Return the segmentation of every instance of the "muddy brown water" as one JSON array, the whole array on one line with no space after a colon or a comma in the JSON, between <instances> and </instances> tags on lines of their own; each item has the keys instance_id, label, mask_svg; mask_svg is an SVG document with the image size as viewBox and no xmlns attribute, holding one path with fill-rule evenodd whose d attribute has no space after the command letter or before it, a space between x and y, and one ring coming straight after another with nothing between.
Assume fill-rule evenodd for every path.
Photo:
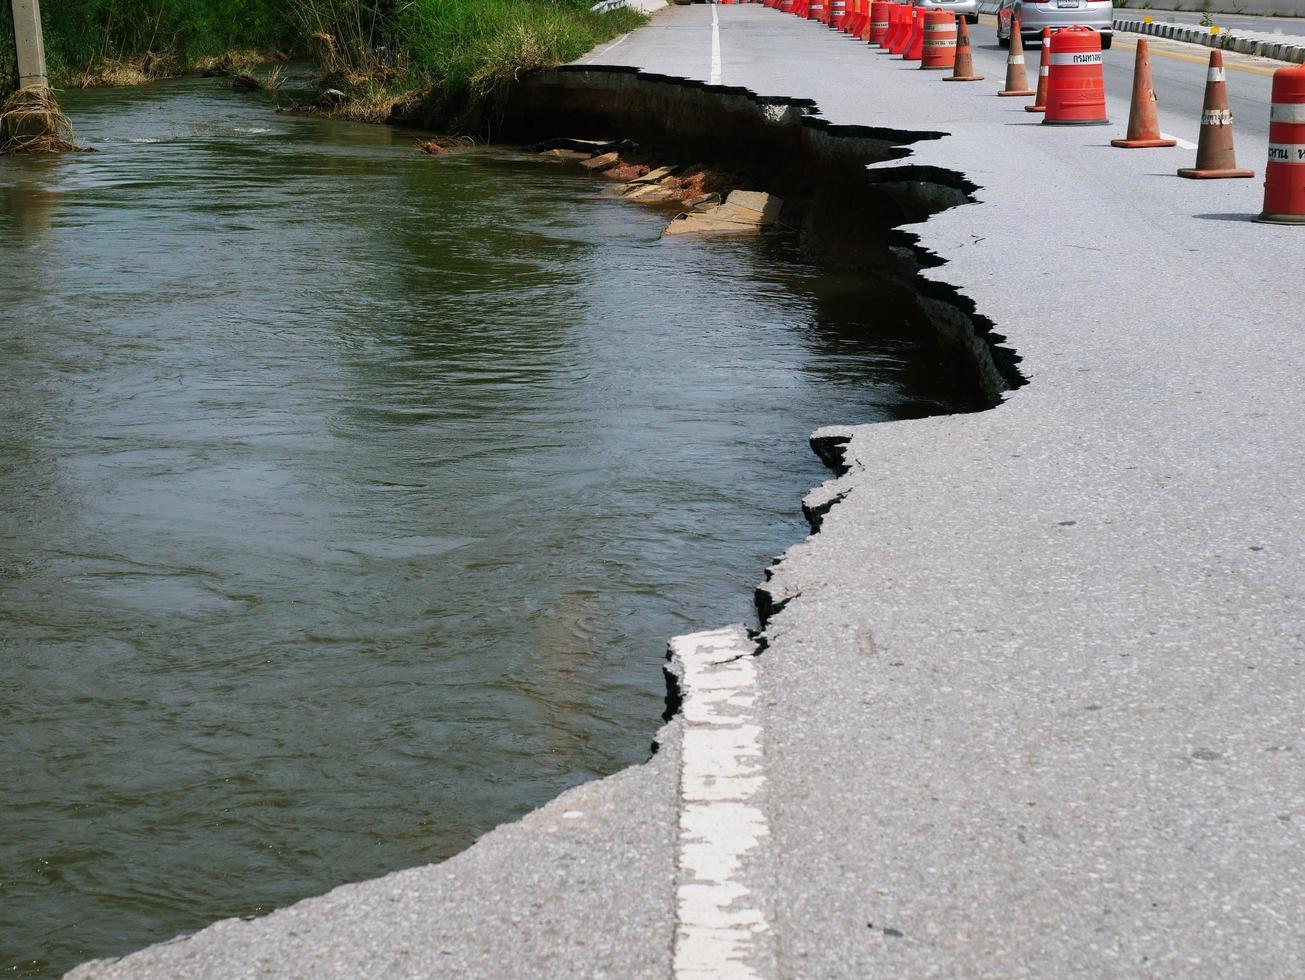
<instances>
[{"instance_id":1,"label":"muddy brown water","mask_svg":"<svg viewBox=\"0 0 1305 980\"><path fill-rule=\"evenodd\" d=\"M121 953L231 915L257 915L336 885L443 858L569 786L645 759L664 703L661 665L668 636L752 617L751 592L769 559L805 535L799 498L826 475L805 442L819 424L913 417L962 408L935 356L861 283L800 264L781 242L692 242L658 237L667 216L612 199L603 180L503 148L431 159L414 151L414 133L273 114L262 100L191 78L144 89L65 94L65 107L97 155L0 161L0 880L0 970L53 975L87 958Z\"/></svg>"}]
</instances>

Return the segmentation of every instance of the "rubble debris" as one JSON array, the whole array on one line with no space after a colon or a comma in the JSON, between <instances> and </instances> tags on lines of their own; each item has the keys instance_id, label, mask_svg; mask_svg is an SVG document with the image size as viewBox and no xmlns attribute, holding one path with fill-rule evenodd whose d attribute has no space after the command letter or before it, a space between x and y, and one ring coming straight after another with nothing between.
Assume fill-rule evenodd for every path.
<instances>
[{"instance_id":1,"label":"rubble debris","mask_svg":"<svg viewBox=\"0 0 1305 980\"><path fill-rule=\"evenodd\" d=\"M677 201L679 197L675 191L656 184L632 184L624 194L626 198L646 203Z\"/></svg>"},{"instance_id":2,"label":"rubble debris","mask_svg":"<svg viewBox=\"0 0 1305 980\"><path fill-rule=\"evenodd\" d=\"M616 166L603 171L603 176L612 179L622 181L638 181L648 173L649 169L646 165L629 163L622 161Z\"/></svg>"},{"instance_id":3,"label":"rubble debris","mask_svg":"<svg viewBox=\"0 0 1305 980\"><path fill-rule=\"evenodd\" d=\"M658 183L672 176L678 168L671 166L663 166L653 170L644 167L644 173L640 176L635 178L634 182L647 183Z\"/></svg>"}]
</instances>

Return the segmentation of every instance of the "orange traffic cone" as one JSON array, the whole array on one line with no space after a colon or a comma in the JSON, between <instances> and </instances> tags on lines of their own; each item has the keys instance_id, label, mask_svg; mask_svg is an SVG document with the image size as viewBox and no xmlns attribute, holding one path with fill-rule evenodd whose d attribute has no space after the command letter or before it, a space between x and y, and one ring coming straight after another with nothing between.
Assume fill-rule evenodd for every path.
<instances>
[{"instance_id":1,"label":"orange traffic cone","mask_svg":"<svg viewBox=\"0 0 1305 980\"><path fill-rule=\"evenodd\" d=\"M1232 115L1228 107L1226 80L1221 51L1216 49L1211 52L1209 63L1195 168L1179 168L1177 173L1181 177L1199 179L1254 177L1254 171L1236 168L1232 129Z\"/></svg>"},{"instance_id":2,"label":"orange traffic cone","mask_svg":"<svg viewBox=\"0 0 1305 980\"><path fill-rule=\"evenodd\" d=\"M1157 104L1149 61L1149 47L1145 38L1137 40L1135 68L1130 114L1126 138L1111 140L1112 146L1125 148L1175 147L1177 140L1163 137L1159 128Z\"/></svg>"},{"instance_id":3,"label":"orange traffic cone","mask_svg":"<svg viewBox=\"0 0 1305 980\"><path fill-rule=\"evenodd\" d=\"M1049 28L1044 28L1041 37L1041 53L1037 91L1034 104L1025 107L1025 111L1032 112L1045 112L1047 99L1049 81L1050 63L1051 32Z\"/></svg>"},{"instance_id":4,"label":"orange traffic cone","mask_svg":"<svg viewBox=\"0 0 1305 980\"><path fill-rule=\"evenodd\" d=\"M943 81L974 81L983 80L983 76L974 75L971 47L965 17L957 17L958 25L958 32L955 64L953 70L953 75L944 77Z\"/></svg>"},{"instance_id":5,"label":"orange traffic cone","mask_svg":"<svg viewBox=\"0 0 1305 980\"><path fill-rule=\"evenodd\" d=\"M1028 89L1020 23L1017 19L1012 22L1005 88L997 93L1000 97L1024 97L1034 95L1035 91Z\"/></svg>"}]
</instances>

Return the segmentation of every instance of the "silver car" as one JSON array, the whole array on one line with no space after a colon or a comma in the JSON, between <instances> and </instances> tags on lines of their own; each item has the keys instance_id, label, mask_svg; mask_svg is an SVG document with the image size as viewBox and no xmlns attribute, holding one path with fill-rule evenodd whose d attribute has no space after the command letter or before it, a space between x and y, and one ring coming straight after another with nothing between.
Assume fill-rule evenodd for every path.
<instances>
[{"instance_id":1,"label":"silver car","mask_svg":"<svg viewBox=\"0 0 1305 980\"><path fill-rule=\"evenodd\" d=\"M999 46L1009 47L1013 19L1020 19L1022 38L1026 44L1039 38L1044 27L1054 31L1076 25L1090 28L1100 33L1102 50L1110 49L1113 37L1113 5L1111 0L1049 0L1042 2L1035 0L1002 0L998 13L997 35Z\"/></svg>"},{"instance_id":2,"label":"silver car","mask_svg":"<svg viewBox=\"0 0 1305 980\"><path fill-rule=\"evenodd\" d=\"M978 0L915 0L915 5L927 10L943 10L957 16L964 16L968 24L974 24L978 22L979 11Z\"/></svg>"}]
</instances>

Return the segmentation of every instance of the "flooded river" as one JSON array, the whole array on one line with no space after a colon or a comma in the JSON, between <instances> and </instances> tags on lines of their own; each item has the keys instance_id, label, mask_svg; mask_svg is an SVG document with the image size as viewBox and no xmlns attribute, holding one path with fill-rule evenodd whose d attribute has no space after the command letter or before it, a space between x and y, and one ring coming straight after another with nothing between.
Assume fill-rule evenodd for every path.
<instances>
[{"instance_id":1,"label":"flooded river","mask_svg":"<svg viewBox=\"0 0 1305 980\"><path fill-rule=\"evenodd\" d=\"M670 635L752 617L751 592L769 558L805 535L799 498L826 475L805 444L818 424L918 416L955 408L944 373L863 285L787 261L783 244L660 240L666 216L611 198L604 180L503 149L427 158L407 132L274 114L262 100L195 78L141 89L66 94L65 106L96 155L0 162L0 966L8 974L55 974L85 958L124 952L231 915L256 915L340 884L443 858L570 785L645 759L662 707L661 660Z\"/></svg>"}]
</instances>

